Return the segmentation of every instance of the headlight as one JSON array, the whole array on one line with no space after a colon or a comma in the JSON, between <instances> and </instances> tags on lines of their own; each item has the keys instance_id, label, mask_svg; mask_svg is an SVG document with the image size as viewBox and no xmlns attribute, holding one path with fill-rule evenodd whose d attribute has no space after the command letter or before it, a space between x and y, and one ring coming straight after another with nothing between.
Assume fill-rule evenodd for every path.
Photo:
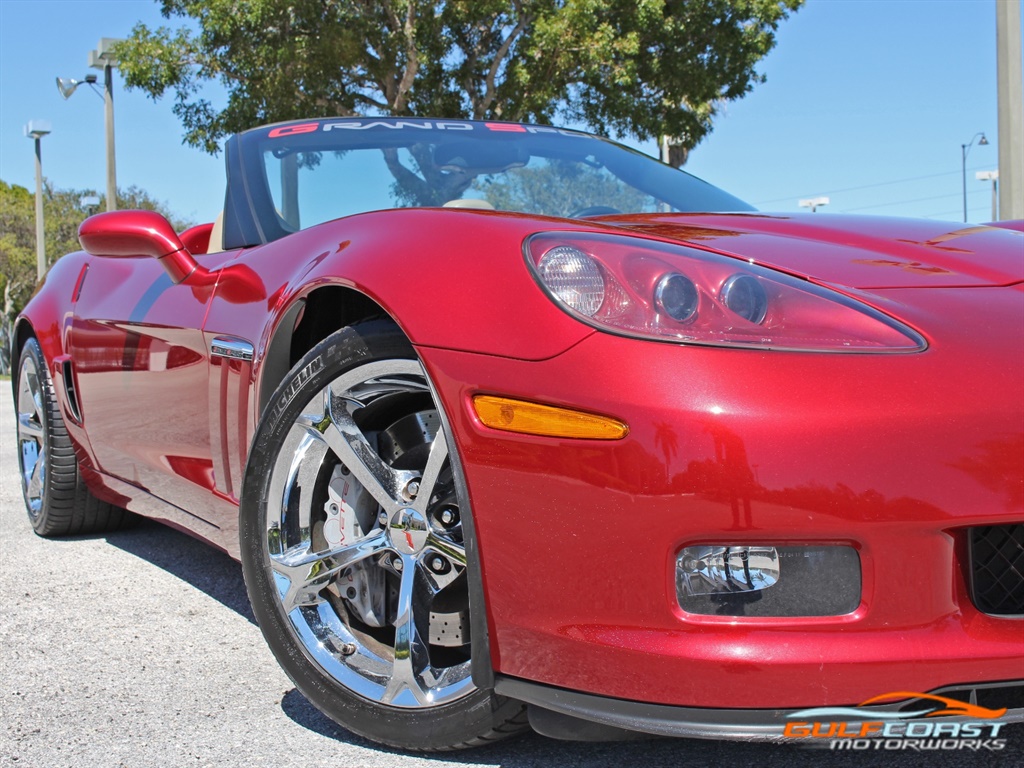
<instances>
[{"instance_id":1,"label":"headlight","mask_svg":"<svg viewBox=\"0 0 1024 768\"><path fill-rule=\"evenodd\" d=\"M668 273L659 280L654 292L654 301L655 307L679 323L686 323L695 318L699 301L699 293L693 282L683 275L676 273Z\"/></svg>"},{"instance_id":2,"label":"headlight","mask_svg":"<svg viewBox=\"0 0 1024 768\"><path fill-rule=\"evenodd\" d=\"M525 243L527 262L547 294L569 313L598 330L642 338L706 345L808 351L849 352L909 352L923 350L927 344L918 333L893 318L846 295L777 271L695 248L624 235L564 232L534 234Z\"/></svg>"},{"instance_id":3,"label":"headlight","mask_svg":"<svg viewBox=\"0 0 1024 768\"><path fill-rule=\"evenodd\" d=\"M558 300L573 310L588 317L592 317L601 307L604 300L605 284L600 268L594 259L574 247L562 245L551 248L544 253L537 265L541 279Z\"/></svg>"},{"instance_id":4,"label":"headlight","mask_svg":"<svg viewBox=\"0 0 1024 768\"><path fill-rule=\"evenodd\" d=\"M736 274L725 281L721 289L721 299L723 304L742 318L756 324L762 323L766 317L768 306L768 300L766 291L762 284L753 276L746 274Z\"/></svg>"}]
</instances>

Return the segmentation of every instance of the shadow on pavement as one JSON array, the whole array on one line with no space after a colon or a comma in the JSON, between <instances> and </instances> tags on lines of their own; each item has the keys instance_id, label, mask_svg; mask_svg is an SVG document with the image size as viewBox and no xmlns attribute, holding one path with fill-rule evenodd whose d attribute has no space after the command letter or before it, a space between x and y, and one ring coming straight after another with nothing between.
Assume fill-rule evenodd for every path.
<instances>
[{"instance_id":1,"label":"shadow on pavement","mask_svg":"<svg viewBox=\"0 0 1024 768\"><path fill-rule=\"evenodd\" d=\"M162 524L143 519L137 525L124 530L102 535L109 544L148 562L173 575L234 611L255 625L256 621L250 607L240 565L226 554L202 542Z\"/></svg>"}]
</instances>

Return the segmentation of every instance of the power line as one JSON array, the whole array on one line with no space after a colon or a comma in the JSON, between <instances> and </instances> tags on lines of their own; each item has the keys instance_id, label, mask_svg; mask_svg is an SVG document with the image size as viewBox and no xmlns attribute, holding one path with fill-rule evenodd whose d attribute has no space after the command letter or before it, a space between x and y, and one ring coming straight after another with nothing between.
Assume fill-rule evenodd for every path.
<instances>
[{"instance_id":1,"label":"power line","mask_svg":"<svg viewBox=\"0 0 1024 768\"><path fill-rule=\"evenodd\" d=\"M855 211L867 211L873 208L891 208L895 206L909 205L911 203L924 203L930 200L944 200L947 198L958 198L962 195L956 192L951 195L935 195L929 198L917 198L914 200L899 200L894 203L877 203L871 206L859 206L856 208L846 208L841 211L834 211L834 213L852 213Z\"/></svg>"},{"instance_id":2,"label":"power line","mask_svg":"<svg viewBox=\"0 0 1024 768\"><path fill-rule=\"evenodd\" d=\"M856 211L867 211L873 208L890 208L897 206L908 205L912 203L924 203L931 200L944 200L948 198L957 198L961 197L961 193L952 193L948 195L936 195L926 198L916 198L913 200L897 200L886 203L878 203L867 206L859 206L855 208L846 208L836 211L832 213L852 213ZM985 189L970 189L967 194L968 200L973 201L983 194L987 194ZM981 206L974 206L980 210Z\"/></svg>"},{"instance_id":3,"label":"power line","mask_svg":"<svg viewBox=\"0 0 1024 768\"><path fill-rule=\"evenodd\" d=\"M757 206L778 202L790 201L794 198L803 198L818 194L829 195L852 191L856 191L909 182L941 177L955 174L959 175L962 171L950 171L941 173L906 178L835 190L826 190L819 192L787 196L753 203ZM968 168L968 172L987 169L988 165Z\"/></svg>"},{"instance_id":4,"label":"power line","mask_svg":"<svg viewBox=\"0 0 1024 768\"><path fill-rule=\"evenodd\" d=\"M929 219L934 218L940 218L955 215L958 220L962 212L962 208L955 209L956 210L917 216L914 218L925 218ZM988 212L988 208L978 207L969 208L969 213L972 214L977 211L984 210Z\"/></svg>"}]
</instances>

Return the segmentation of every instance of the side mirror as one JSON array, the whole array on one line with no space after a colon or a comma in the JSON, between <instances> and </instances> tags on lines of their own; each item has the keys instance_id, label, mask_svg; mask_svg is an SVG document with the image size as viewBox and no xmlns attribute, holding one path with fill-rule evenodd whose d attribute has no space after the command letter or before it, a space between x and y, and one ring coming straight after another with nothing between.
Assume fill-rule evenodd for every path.
<instances>
[{"instance_id":1,"label":"side mirror","mask_svg":"<svg viewBox=\"0 0 1024 768\"><path fill-rule=\"evenodd\" d=\"M241 304L266 298L266 290L260 278L250 267L240 264L231 264L212 272L199 264L165 218L158 213L141 210L129 210L101 213L86 219L79 228L79 240L84 250L97 257L120 258L147 256L158 259L175 284L185 283L195 291L211 290L216 286L219 295L230 303ZM187 231L183 236L192 243L201 242L204 236L208 243L211 224L205 224Z\"/></svg>"},{"instance_id":2,"label":"side mirror","mask_svg":"<svg viewBox=\"0 0 1024 768\"><path fill-rule=\"evenodd\" d=\"M207 272L184 246L168 221L157 212L141 210L127 210L102 213L89 217L79 227L79 240L84 250L95 256L113 258L148 256L158 259L177 285L198 271Z\"/></svg>"}]
</instances>

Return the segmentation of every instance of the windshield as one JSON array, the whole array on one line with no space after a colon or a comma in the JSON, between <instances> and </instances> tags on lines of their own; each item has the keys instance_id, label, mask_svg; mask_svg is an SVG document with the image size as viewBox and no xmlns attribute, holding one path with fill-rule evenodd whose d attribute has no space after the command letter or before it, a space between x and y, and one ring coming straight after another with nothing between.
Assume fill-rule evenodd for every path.
<instances>
[{"instance_id":1,"label":"windshield","mask_svg":"<svg viewBox=\"0 0 1024 768\"><path fill-rule=\"evenodd\" d=\"M283 234L351 214L391 208L437 206L502 210L562 217L638 213L753 210L749 205L701 180L618 144L582 133L543 126L477 122L381 119L377 120L326 120L258 129L242 135L244 162L250 195L261 189L271 205L253 207L274 218Z\"/></svg>"}]
</instances>

